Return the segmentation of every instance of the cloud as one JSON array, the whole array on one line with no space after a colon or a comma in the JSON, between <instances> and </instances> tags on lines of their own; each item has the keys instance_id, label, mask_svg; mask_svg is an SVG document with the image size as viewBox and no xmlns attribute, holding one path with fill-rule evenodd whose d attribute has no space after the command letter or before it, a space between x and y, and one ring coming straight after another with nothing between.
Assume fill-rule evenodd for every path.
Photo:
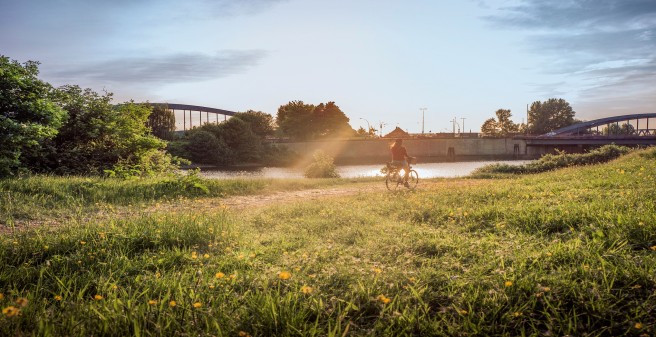
<instances>
[{"instance_id":1,"label":"cloud","mask_svg":"<svg viewBox=\"0 0 656 337\"><path fill-rule=\"evenodd\" d=\"M242 73L257 65L260 60L266 56L266 52L261 50L252 50L248 51L226 51L212 55L196 53L177 54L149 57L135 57L119 58L75 66L64 67L56 70L44 71L44 75L49 79L57 82L68 83L122 84L131 85L136 83L161 84L173 82L194 82L226 77L232 75Z\"/></svg>"},{"instance_id":2,"label":"cloud","mask_svg":"<svg viewBox=\"0 0 656 337\"><path fill-rule=\"evenodd\" d=\"M527 48L538 57L544 59L543 72L567 77L570 84L575 83L580 99L588 102L618 99L629 101L628 97L637 100L653 102L652 97L656 97L656 66L656 0L523 0L517 5L497 9L497 15L485 18L497 28L520 29L526 33Z\"/></svg>"}]
</instances>

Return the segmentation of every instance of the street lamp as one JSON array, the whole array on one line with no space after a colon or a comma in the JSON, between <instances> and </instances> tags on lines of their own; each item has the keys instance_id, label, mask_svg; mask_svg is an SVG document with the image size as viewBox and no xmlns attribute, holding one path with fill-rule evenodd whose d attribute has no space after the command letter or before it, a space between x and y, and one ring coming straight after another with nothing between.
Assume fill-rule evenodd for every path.
<instances>
[{"instance_id":1,"label":"street lamp","mask_svg":"<svg viewBox=\"0 0 656 337\"><path fill-rule=\"evenodd\" d=\"M367 133L368 135L371 129L370 124L368 120L364 118L360 118L358 119L364 120L366 121L368 126Z\"/></svg>"}]
</instances>

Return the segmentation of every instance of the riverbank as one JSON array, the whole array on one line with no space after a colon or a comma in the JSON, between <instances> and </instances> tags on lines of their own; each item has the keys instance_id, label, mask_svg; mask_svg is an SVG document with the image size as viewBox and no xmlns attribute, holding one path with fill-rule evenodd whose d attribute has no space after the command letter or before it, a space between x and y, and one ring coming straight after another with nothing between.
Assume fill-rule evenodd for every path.
<instances>
[{"instance_id":1,"label":"riverbank","mask_svg":"<svg viewBox=\"0 0 656 337\"><path fill-rule=\"evenodd\" d=\"M3 210L14 222L39 217L59 222L59 227L5 232L0 250L0 306L4 309L0 334L77 335L240 335L265 336L318 335L419 335L654 335L656 303L656 153L654 149L633 153L607 164L571 168L527 176L497 176L493 179L436 179L422 182L416 192L389 193L379 189L380 181L361 179L271 181L267 180L201 180L185 182L151 180L127 182L39 177L20 182L0 181ZM302 194L292 197L295 191L347 191L338 195ZM249 202L246 195L266 194L268 203ZM60 191L56 198L47 199L53 191Z\"/></svg>"}]
</instances>

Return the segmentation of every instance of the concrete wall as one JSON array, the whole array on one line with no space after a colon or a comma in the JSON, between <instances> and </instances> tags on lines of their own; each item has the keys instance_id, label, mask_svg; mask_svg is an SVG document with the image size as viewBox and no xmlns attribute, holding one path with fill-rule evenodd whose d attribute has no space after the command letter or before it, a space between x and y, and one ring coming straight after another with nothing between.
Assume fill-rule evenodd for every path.
<instances>
[{"instance_id":1,"label":"concrete wall","mask_svg":"<svg viewBox=\"0 0 656 337\"><path fill-rule=\"evenodd\" d=\"M510 159L516 158L518 159L527 158L526 141L509 138L496 139L482 138L450 138L446 139L405 139L404 143L410 156L417 157L419 162L433 162L457 160ZM389 148L394 141L390 139L375 139L373 140L345 140L281 143L281 144L302 155L310 155L317 150L322 150L334 157L337 163L377 163L391 159ZM453 155L448 152L452 147Z\"/></svg>"}]
</instances>

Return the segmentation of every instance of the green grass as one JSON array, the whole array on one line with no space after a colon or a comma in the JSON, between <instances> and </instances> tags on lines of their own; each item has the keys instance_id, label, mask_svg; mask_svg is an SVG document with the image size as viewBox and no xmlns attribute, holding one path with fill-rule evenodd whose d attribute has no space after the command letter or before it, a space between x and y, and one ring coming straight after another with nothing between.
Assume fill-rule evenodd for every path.
<instances>
[{"instance_id":1,"label":"green grass","mask_svg":"<svg viewBox=\"0 0 656 337\"><path fill-rule=\"evenodd\" d=\"M416 192L386 193L363 193L351 197L275 205L246 212L210 208L180 213L159 213L95 221L77 217L56 230L17 231L4 236L0 242L0 308L19 307L21 315L0 317L0 335L188 336L238 336L241 331L252 336L374 336L569 335L606 336L615 335L654 336L656 330L656 149L633 153L606 164L565 169L509 179L443 179L423 183ZM290 183L272 184L247 193L288 188ZM134 199L133 205L148 204L170 195ZM20 297L28 300L24 308L15 303ZM349 181L319 182L310 184L343 184ZM290 279L280 279L281 272L290 273ZM2 182L3 194L11 182ZM64 192L61 198L77 198ZM178 203L194 203L186 198Z\"/></svg>"}]
</instances>

